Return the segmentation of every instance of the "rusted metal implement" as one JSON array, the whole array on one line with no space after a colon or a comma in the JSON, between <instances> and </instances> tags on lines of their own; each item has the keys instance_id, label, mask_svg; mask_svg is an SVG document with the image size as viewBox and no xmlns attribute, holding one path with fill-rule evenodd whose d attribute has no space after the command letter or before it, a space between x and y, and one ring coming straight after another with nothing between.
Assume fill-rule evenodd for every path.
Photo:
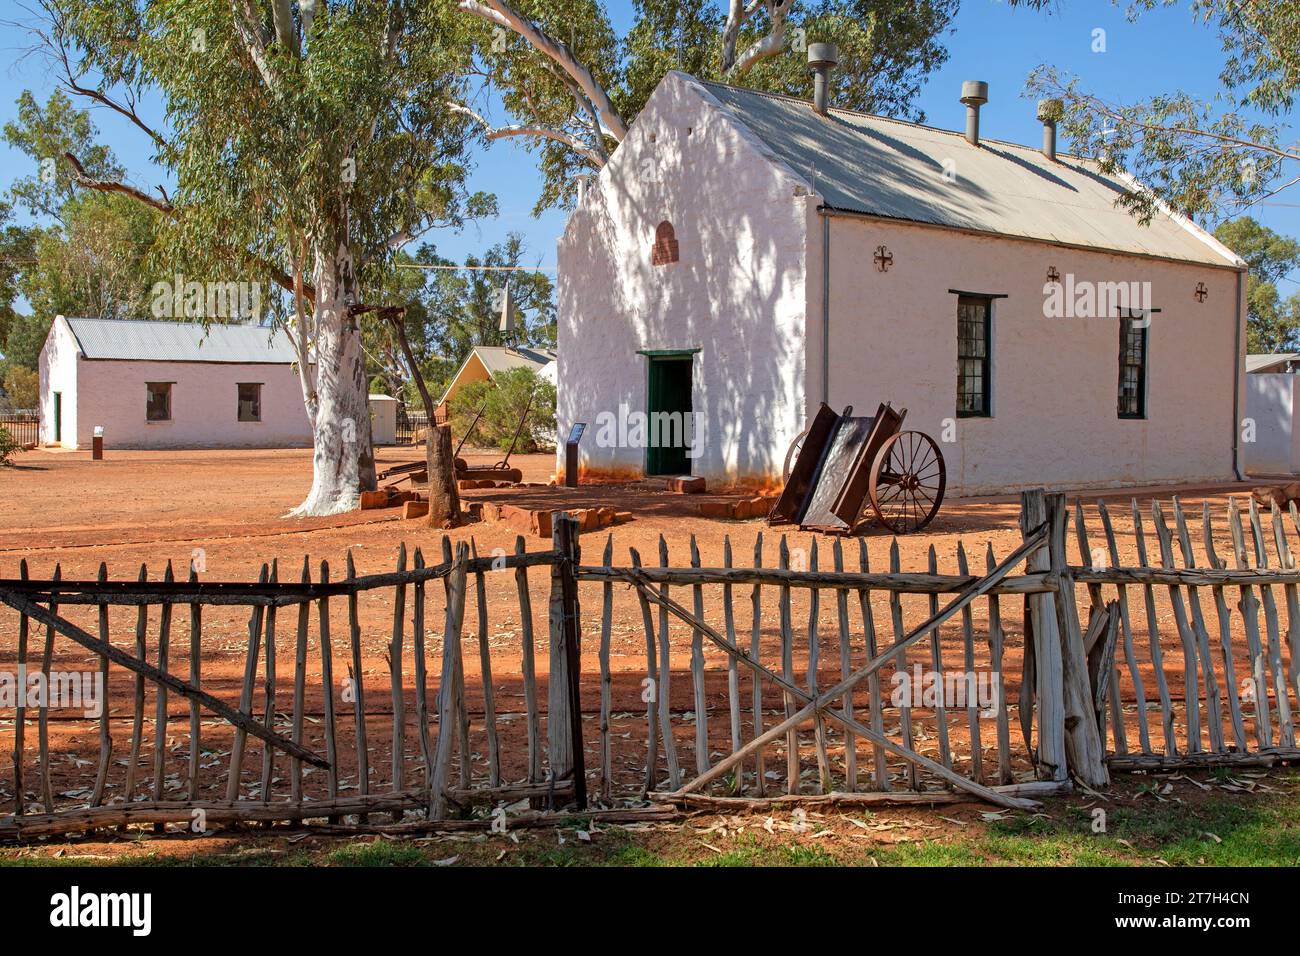
<instances>
[{"instance_id":1,"label":"rusted metal implement","mask_svg":"<svg viewBox=\"0 0 1300 956\"><path fill-rule=\"evenodd\" d=\"M523 477L521 469L510 466L509 461L516 448L520 437L531 413L536 394L530 394L528 403L518 422L510 444L503 459L490 466L469 466L460 456L460 452L473 433L487 406L486 401L481 405L453 453L455 480L491 480L515 483L521 482ZM416 461L396 465L380 473L377 479L382 480L392 477L398 482L426 469L426 461Z\"/></svg>"},{"instance_id":2,"label":"rusted metal implement","mask_svg":"<svg viewBox=\"0 0 1300 956\"><path fill-rule=\"evenodd\" d=\"M939 512L946 485L946 467L937 443L923 432L901 430L906 410L895 410L888 402L881 404L873 417L852 417L852 405L838 415L823 402L809 427L793 441L785 459L785 486L769 517L769 524L794 523L805 529L850 534L863 518L868 501L877 521L896 534L922 530Z\"/></svg>"}]
</instances>

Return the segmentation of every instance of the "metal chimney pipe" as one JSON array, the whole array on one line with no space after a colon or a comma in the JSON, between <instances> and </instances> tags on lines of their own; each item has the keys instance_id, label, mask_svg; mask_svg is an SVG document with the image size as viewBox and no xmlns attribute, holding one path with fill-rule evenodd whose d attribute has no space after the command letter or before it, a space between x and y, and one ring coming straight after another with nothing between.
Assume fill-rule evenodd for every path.
<instances>
[{"instance_id":1,"label":"metal chimney pipe","mask_svg":"<svg viewBox=\"0 0 1300 956\"><path fill-rule=\"evenodd\" d=\"M814 74L814 90L813 107L817 113L823 115L827 113L831 72L838 63L838 48L834 43L813 43L808 46L808 63Z\"/></svg>"},{"instance_id":2,"label":"metal chimney pipe","mask_svg":"<svg viewBox=\"0 0 1300 956\"><path fill-rule=\"evenodd\" d=\"M980 107L988 102L988 85L986 81L963 81L960 101L967 106L965 139L970 143L978 148L980 139L979 128Z\"/></svg>"},{"instance_id":3,"label":"metal chimney pipe","mask_svg":"<svg viewBox=\"0 0 1300 956\"><path fill-rule=\"evenodd\" d=\"M1037 107L1037 117L1043 124L1043 155L1051 161L1055 162L1057 158L1057 124L1063 114L1063 101L1059 99L1046 99L1038 101Z\"/></svg>"}]
</instances>

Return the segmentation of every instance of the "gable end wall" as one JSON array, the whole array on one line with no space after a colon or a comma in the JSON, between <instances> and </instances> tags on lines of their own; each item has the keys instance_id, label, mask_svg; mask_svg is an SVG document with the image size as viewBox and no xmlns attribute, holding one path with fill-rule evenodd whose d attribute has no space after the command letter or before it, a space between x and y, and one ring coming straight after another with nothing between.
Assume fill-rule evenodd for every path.
<instances>
[{"instance_id":1,"label":"gable end wall","mask_svg":"<svg viewBox=\"0 0 1300 956\"><path fill-rule=\"evenodd\" d=\"M811 207L816 204L800 177L765 156L751 136L711 105L703 87L679 74L670 74L658 87L624 140L572 215L558 246L558 431L561 443L575 420L590 425L580 447L582 473L589 477L641 477L647 450L622 443L599 423L617 421L621 413L646 412L648 360L639 350L694 349L693 407L704 427L702 451L691 470L717 484L755 486L779 483L780 460L805 419L806 238ZM680 261L663 265L651 262L657 225L666 219L674 228ZM556 466L563 468L562 443Z\"/></svg>"}]
</instances>

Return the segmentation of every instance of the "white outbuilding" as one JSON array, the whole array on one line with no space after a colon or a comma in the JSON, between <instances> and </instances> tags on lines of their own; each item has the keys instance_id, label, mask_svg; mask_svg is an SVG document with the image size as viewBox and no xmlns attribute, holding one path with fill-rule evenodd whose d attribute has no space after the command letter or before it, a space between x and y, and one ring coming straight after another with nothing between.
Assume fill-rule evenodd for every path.
<instances>
[{"instance_id":1,"label":"white outbuilding","mask_svg":"<svg viewBox=\"0 0 1300 956\"><path fill-rule=\"evenodd\" d=\"M39 358L40 442L70 448L89 447L96 427L102 427L109 448L287 447L312 445L312 428L306 412L293 343L284 332L263 327L146 320L118 320L56 317Z\"/></svg>"},{"instance_id":2,"label":"white outbuilding","mask_svg":"<svg viewBox=\"0 0 1300 956\"><path fill-rule=\"evenodd\" d=\"M1056 152L1052 109L1046 109L1042 149L979 137L979 115L987 100L986 84L965 84L966 132L955 132L699 80L676 71L663 79L608 162L585 190L558 244L558 431L587 422L579 453L584 476L617 477L691 473L720 486L779 486L787 450L823 403L869 416L885 400L908 411L904 427L932 435L946 458L949 495L1000 493L1030 486L1101 488L1145 483L1222 481L1239 475L1244 389L1245 263L1193 222L1163 210L1144 226L1115 203L1133 184L1102 173L1095 162ZM691 419L680 447L658 446L643 421L678 414Z\"/></svg>"}]
</instances>

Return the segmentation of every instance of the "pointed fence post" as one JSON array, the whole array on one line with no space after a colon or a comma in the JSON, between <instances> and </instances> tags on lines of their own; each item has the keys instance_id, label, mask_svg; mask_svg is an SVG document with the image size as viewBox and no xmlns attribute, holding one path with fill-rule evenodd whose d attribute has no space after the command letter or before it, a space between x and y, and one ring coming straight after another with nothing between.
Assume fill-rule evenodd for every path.
<instances>
[{"instance_id":1,"label":"pointed fence post","mask_svg":"<svg viewBox=\"0 0 1300 956\"><path fill-rule=\"evenodd\" d=\"M552 569L552 583L550 601L550 645L548 695L548 741L552 780L557 784L567 777L572 779L575 802L579 810L587 807L580 693L581 662L580 657L580 623L576 570L580 560L577 521L568 513L557 513L553 524L553 546L558 558Z\"/></svg>"},{"instance_id":2,"label":"pointed fence post","mask_svg":"<svg viewBox=\"0 0 1300 956\"><path fill-rule=\"evenodd\" d=\"M1094 710L1094 694L1089 675L1087 656L1075 593L1075 581L1068 563L1066 547L1066 522L1068 510L1064 494L1046 495L1045 510L1050 530L1047 549L1051 576L1059 585L1054 597L1060 643L1060 684L1062 695L1067 763L1071 773L1089 787L1098 788L1107 786L1109 782L1104 745Z\"/></svg>"},{"instance_id":3,"label":"pointed fence post","mask_svg":"<svg viewBox=\"0 0 1300 956\"><path fill-rule=\"evenodd\" d=\"M1051 592L1029 595L1027 602L1032 630L1032 644L1025 649L1026 655L1033 654L1035 681L1032 698L1036 702L1038 735L1035 759L1038 779L1062 781L1068 778L1065 744L1065 716L1062 677L1061 649L1054 596ZM1045 496L1042 488L1022 492L1020 524L1023 537L1027 537L1048 519ZM1029 573L1050 571L1049 548L1043 547L1034 552L1026 561ZM1021 688L1021 707L1029 699L1026 688Z\"/></svg>"}]
</instances>

